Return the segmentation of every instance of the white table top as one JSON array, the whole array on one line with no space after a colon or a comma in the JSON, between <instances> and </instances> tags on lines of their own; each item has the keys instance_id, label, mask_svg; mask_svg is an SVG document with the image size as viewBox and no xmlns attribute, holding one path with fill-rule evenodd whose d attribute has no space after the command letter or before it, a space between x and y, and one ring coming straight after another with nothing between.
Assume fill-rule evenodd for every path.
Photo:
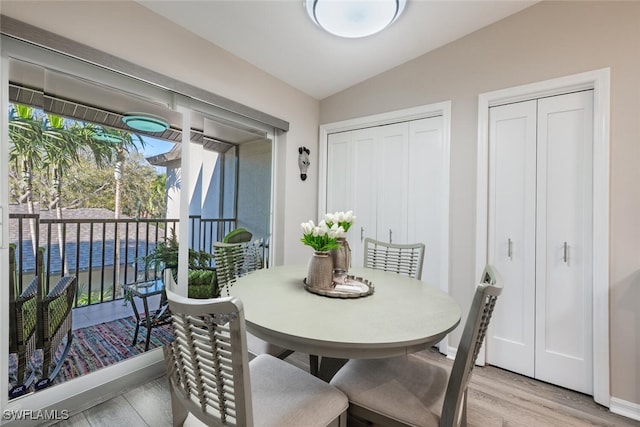
<instances>
[{"instance_id":1,"label":"white table top","mask_svg":"<svg viewBox=\"0 0 640 427\"><path fill-rule=\"evenodd\" d=\"M460 318L460 307L451 296L432 285L394 273L362 268L352 268L349 273L369 280L375 286L375 292L369 296L352 299L333 298L314 294L304 289L303 279L306 275L306 265L274 267L256 271L238 279L231 289L231 294L241 300L244 307L246 324L249 332L267 341L292 350L315 355L338 358L376 358L396 356L422 350L438 342L458 325Z\"/></svg>"}]
</instances>

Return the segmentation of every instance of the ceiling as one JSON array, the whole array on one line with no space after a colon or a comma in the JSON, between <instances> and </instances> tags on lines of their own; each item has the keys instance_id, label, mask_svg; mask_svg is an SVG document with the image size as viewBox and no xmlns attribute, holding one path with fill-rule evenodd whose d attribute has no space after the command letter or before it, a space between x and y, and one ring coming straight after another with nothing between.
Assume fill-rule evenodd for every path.
<instances>
[{"instance_id":1,"label":"ceiling","mask_svg":"<svg viewBox=\"0 0 640 427\"><path fill-rule=\"evenodd\" d=\"M465 1L461 0L409 0L402 15L385 31L369 37L358 39L343 39L324 32L311 21L307 14L302 0L245 0L239 1L205 0L136 0L140 4L239 57L316 99L322 99L453 41L533 5L538 1L478 0Z\"/></svg>"}]
</instances>

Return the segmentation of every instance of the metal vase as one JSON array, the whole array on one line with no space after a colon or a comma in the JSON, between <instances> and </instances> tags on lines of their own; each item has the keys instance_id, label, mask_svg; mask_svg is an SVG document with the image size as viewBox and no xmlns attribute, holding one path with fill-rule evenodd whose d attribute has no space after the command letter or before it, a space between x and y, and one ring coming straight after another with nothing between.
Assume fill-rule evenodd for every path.
<instances>
[{"instance_id":1,"label":"metal vase","mask_svg":"<svg viewBox=\"0 0 640 427\"><path fill-rule=\"evenodd\" d=\"M306 281L307 286L317 289L331 289L333 278L333 262L329 252L314 252L308 263L308 269Z\"/></svg>"},{"instance_id":2,"label":"metal vase","mask_svg":"<svg viewBox=\"0 0 640 427\"><path fill-rule=\"evenodd\" d=\"M351 264L351 250L347 241L346 238L338 238L337 242L341 247L334 249L330 251L333 262L333 268L336 269L343 270L347 273Z\"/></svg>"}]
</instances>

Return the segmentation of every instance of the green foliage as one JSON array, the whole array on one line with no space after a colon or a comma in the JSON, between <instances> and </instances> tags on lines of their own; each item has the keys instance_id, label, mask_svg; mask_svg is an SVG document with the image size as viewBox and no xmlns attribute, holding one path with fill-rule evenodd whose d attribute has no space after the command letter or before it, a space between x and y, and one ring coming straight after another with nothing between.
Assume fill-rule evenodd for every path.
<instances>
[{"instance_id":1,"label":"green foliage","mask_svg":"<svg viewBox=\"0 0 640 427\"><path fill-rule=\"evenodd\" d=\"M178 265L179 247L179 243L173 227L169 236L164 241L158 242L153 250L147 255L141 258L147 268L154 267L157 272L164 268L168 268L177 269ZM214 256L206 251L198 251L189 248L188 264L190 269L207 269Z\"/></svg>"},{"instance_id":2,"label":"green foliage","mask_svg":"<svg viewBox=\"0 0 640 427\"><path fill-rule=\"evenodd\" d=\"M203 270L190 269L188 273L188 294L189 298L210 298L219 296L219 290L217 289L216 272L212 269Z\"/></svg>"},{"instance_id":3,"label":"green foliage","mask_svg":"<svg viewBox=\"0 0 640 427\"><path fill-rule=\"evenodd\" d=\"M128 132L70 120L20 104L11 104L9 112L10 161L9 176L10 200L20 203L37 203L41 206L73 208L92 207L102 207L115 211L116 183L114 172L117 167L121 178L120 201L121 213L131 217L146 218L164 217L166 210L165 190L166 175L158 176L154 167L148 164L137 148L144 146L144 141L138 136ZM118 143L101 142L95 138L100 134L116 135Z\"/></svg>"},{"instance_id":4,"label":"green foliage","mask_svg":"<svg viewBox=\"0 0 640 427\"><path fill-rule=\"evenodd\" d=\"M84 284L79 284L79 292L76 301L77 307L89 305L89 293L87 292L88 286L85 282ZM100 296L101 297L100 291L91 291L91 303L94 304L101 302ZM113 298L113 287L107 288L102 295L104 300L108 301Z\"/></svg>"}]
</instances>

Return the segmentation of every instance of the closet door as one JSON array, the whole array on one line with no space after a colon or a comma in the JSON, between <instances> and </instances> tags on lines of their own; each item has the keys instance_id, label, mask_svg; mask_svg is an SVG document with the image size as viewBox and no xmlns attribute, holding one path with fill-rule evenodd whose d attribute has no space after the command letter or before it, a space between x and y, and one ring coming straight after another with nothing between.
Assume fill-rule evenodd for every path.
<instances>
[{"instance_id":1,"label":"closet door","mask_svg":"<svg viewBox=\"0 0 640 427\"><path fill-rule=\"evenodd\" d=\"M443 116L438 116L409 122L408 190L407 229L407 243L421 242L425 244L425 253L422 278L424 282L438 285L444 290L448 289L447 279L448 275L448 225L448 175L449 153L445 146Z\"/></svg>"},{"instance_id":2,"label":"closet door","mask_svg":"<svg viewBox=\"0 0 640 427\"><path fill-rule=\"evenodd\" d=\"M350 205L343 210L353 210L356 216L356 220L347 237L352 251L352 266L362 266L364 253L363 248L363 237L375 237L377 222L378 190L379 174L377 166L377 135L376 128L368 128L352 132L353 156L351 160L351 173L353 190Z\"/></svg>"},{"instance_id":3,"label":"closet door","mask_svg":"<svg viewBox=\"0 0 640 427\"><path fill-rule=\"evenodd\" d=\"M407 243L406 227L408 183L409 178L408 169L408 145L409 141L408 134L408 122L395 124L378 127L376 139L378 186L377 222L375 235L365 233L365 237L372 237L382 241L394 243Z\"/></svg>"},{"instance_id":4,"label":"closet door","mask_svg":"<svg viewBox=\"0 0 640 427\"><path fill-rule=\"evenodd\" d=\"M488 263L494 265L503 277L505 289L496 307L487 337L487 361L492 364L533 377L534 373L535 287L536 139L536 100L490 108L489 159L490 164L489 187L489 216Z\"/></svg>"},{"instance_id":5,"label":"closet door","mask_svg":"<svg viewBox=\"0 0 640 427\"><path fill-rule=\"evenodd\" d=\"M536 362L535 366L536 378L589 394L592 393L592 213L592 197L593 97L592 90L542 99L538 103L538 144L537 267Z\"/></svg>"},{"instance_id":6,"label":"closet door","mask_svg":"<svg viewBox=\"0 0 640 427\"><path fill-rule=\"evenodd\" d=\"M487 339L487 361L492 364L548 382L585 393L592 393L592 251L592 197L593 103L591 91L587 91L490 108L489 152L490 156L488 262L495 265L504 278L505 289L496 308Z\"/></svg>"},{"instance_id":7,"label":"closet door","mask_svg":"<svg viewBox=\"0 0 640 427\"><path fill-rule=\"evenodd\" d=\"M351 143L352 132L341 132L328 135L327 154L327 212L344 211L351 204L352 190L351 163L353 147Z\"/></svg>"}]
</instances>

